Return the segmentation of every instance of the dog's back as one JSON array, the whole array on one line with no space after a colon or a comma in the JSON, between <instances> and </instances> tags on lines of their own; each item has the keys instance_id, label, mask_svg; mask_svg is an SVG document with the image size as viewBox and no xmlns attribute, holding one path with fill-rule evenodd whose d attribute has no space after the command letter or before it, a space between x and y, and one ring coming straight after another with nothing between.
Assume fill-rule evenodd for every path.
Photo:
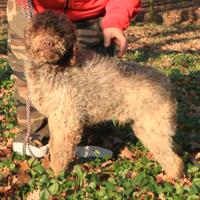
<instances>
[{"instance_id":1,"label":"dog's back","mask_svg":"<svg viewBox=\"0 0 200 200\"><path fill-rule=\"evenodd\" d=\"M126 62L116 63L113 59L107 58L100 58L96 57L93 59L85 62L82 67L73 68L65 73L72 73L71 80L66 86L74 90L74 100L76 105L80 107L80 108L85 110L80 112L86 114L90 121L96 122L104 120L108 120L115 117L124 122L127 118L133 117L133 112L135 115L135 111L140 109L142 111L144 106L149 102L154 102L153 105L158 105L163 102L172 98L170 88L171 90L169 79L164 74L153 68L148 66L144 66L134 62ZM127 111L127 107L132 108L131 112ZM151 109L156 109L155 107Z\"/></svg>"}]
</instances>

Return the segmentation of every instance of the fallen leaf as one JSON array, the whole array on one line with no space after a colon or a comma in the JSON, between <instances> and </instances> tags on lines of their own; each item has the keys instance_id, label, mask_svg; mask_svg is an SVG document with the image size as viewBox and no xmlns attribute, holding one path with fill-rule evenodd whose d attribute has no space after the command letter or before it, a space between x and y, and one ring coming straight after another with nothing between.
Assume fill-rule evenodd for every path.
<instances>
[{"instance_id":1,"label":"fallen leaf","mask_svg":"<svg viewBox=\"0 0 200 200\"><path fill-rule=\"evenodd\" d=\"M125 177L130 179L134 179L138 174L138 172L133 171L129 171L126 175Z\"/></svg>"},{"instance_id":2,"label":"fallen leaf","mask_svg":"<svg viewBox=\"0 0 200 200\"><path fill-rule=\"evenodd\" d=\"M0 186L0 193L3 193L4 194L11 190L11 186L9 185L7 186Z\"/></svg>"},{"instance_id":3,"label":"fallen leaf","mask_svg":"<svg viewBox=\"0 0 200 200\"><path fill-rule=\"evenodd\" d=\"M155 197L153 192L149 191L147 191L148 198L149 197L152 199L156 199L153 197Z\"/></svg>"},{"instance_id":4,"label":"fallen leaf","mask_svg":"<svg viewBox=\"0 0 200 200\"><path fill-rule=\"evenodd\" d=\"M12 150L8 148L5 146L1 147L3 146L0 146L0 151L1 149L0 154L0 161L4 159L2 158L6 158L7 159L12 157Z\"/></svg>"},{"instance_id":5,"label":"fallen leaf","mask_svg":"<svg viewBox=\"0 0 200 200\"><path fill-rule=\"evenodd\" d=\"M134 157L133 153L126 147L123 149L122 149L119 156L122 158L126 158L131 159Z\"/></svg>"},{"instance_id":6,"label":"fallen leaf","mask_svg":"<svg viewBox=\"0 0 200 200\"><path fill-rule=\"evenodd\" d=\"M20 170L17 176L18 179L18 183L23 184L28 183L29 182L31 178L28 174L27 172Z\"/></svg>"},{"instance_id":7,"label":"fallen leaf","mask_svg":"<svg viewBox=\"0 0 200 200\"><path fill-rule=\"evenodd\" d=\"M112 164L113 162L114 161L109 160L104 162L101 164L101 167L107 167L107 166Z\"/></svg>"},{"instance_id":8,"label":"fallen leaf","mask_svg":"<svg viewBox=\"0 0 200 200\"><path fill-rule=\"evenodd\" d=\"M40 192L37 188L37 190L32 191L34 192L28 193L28 194L26 198L26 200L35 200L40 199Z\"/></svg>"},{"instance_id":9,"label":"fallen leaf","mask_svg":"<svg viewBox=\"0 0 200 200\"><path fill-rule=\"evenodd\" d=\"M61 193L62 197L67 197L67 192L63 192Z\"/></svg>"},{"instance_id":10,"label":"fallen leaf","mask_svg":"<svg viewBox=\"0 0 200 200\"><path fill-rule=\"evenodd\" d=\"M18 176L16 175L11 177L10 178L10 182L11 186L18 184Z\"/></svg>"},{"instance_id":11,"label":"fallen leaf","mask_svg":"<svg viewBox=\"0 0 200 200\"><path fill-rule=\"evenodd\" d=\"M50 155L46 154L43 159L42 162L42 166L46 169L48 169L50 167L50 163L49 156Z\"/></svg>"},{"instance_id":12,"label":"fallen leaf","mask_svg":"<svg viewBox=\"0 0 200 200\"><path fill-rule=\"evenodd\" d=\"M16 127L10 130L8 131L11 133L15 134L19 132L19 128Z\"/></svg>"},{"instance_id":13,"label":"fallen leaf","mask_svg":"<svg viewBox=\"0 0 200 200\"><path fill-rule=\"evenodd\" d=\"M4 115L0 115L0 121L3 121L4 117L5 119Z\"/></svg>"},{"instance_id":14,"label":"fallen leaf","mask_svg":"<svg viewBox=\"0 0 200 200\"><path fill-rule=\"evenodd\" d=\"M28 165L28 163L25 159L24 161L19 162L19 166L21 171L25 172L29 170L30 169Z\"/></svg>"},{"instance_id":15,"label":"fallen leaf","mask_svg":"<svg viewBox=\"0 0 200 200\"><path fill-rule=\"evenodd\" d=\"M7 138L7 144L6 144L8 148L11 148L13 144L13 138Z\"/></svg>"},{"instance_id":16,"label":"fallen leaf","mask_svg":"<svg viewBox=\"0 0 200 200\"><path fill-rule=\"evenodd\" d=\"M0 173L5 177L9 176L11 174L10 169L6 166L4 167L1 169L0 168Z\"/></svg>"},{"instance_id":17,"label":"fallen leaf","mask_svg":"<svg viewBox=\"0 0 200 200\"><path fill-rule=\"evenodd\" d=\"M124 192L125 189L122 187L118 187L117 190L117 192Z\"/></svg>"},{"instance_id":18,"label":"fallen leaf","mask_svg":"<svg viewBox=\"0 0 200 200\"><path fill-rule=\"evenodd\" d=\"M166 198L164 194L162 193L160 193L158 199L161 200L166 200Z\"/></svg>"}]
</instances>

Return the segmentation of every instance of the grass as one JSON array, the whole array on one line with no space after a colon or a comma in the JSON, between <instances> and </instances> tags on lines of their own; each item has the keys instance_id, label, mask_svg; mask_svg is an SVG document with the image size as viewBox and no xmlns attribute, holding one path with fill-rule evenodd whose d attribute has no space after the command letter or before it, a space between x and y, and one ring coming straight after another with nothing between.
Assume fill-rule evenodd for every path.
<instances>
[{"instance_id":1,"label":"grass","mask_svg":"<svg viewBox=\"0 0 200 200\"><path fill-rule=\"evenodd\" d=\"M13 81L11 77L12 71L5 57L0 58L0 148L0 198L21 199L26 199L28 195L32 195L32 199L39 199L43 200L52 199L61 199L75 200L79 199L96 200L127 200L142 199L147 200L151 199L170 200L198 200L200 191L200 168L199 163L200 157L198 153L200 148L200 136L199 132L200 122L200 59L199 54L194 52L190 53L182 51L178 52L172 51L164 52L157 49L151 49L139 48L135 50L133 48L127 55L127 59L149 64L153 65L168 75L172 81L178 104L177 134L175 139L183 147L183 155L185 166L186 177L179 181L175 181L165 176L160 166L152 160L151 154L135 138L134 142L127 142L126 145L131 153L132 159L118 157L111 159L101 159L97 158L83 163L76 162L72 171L63 173L59 176L55 177L50 169L45 169L45 159L35 160L29 157L19 155L11 152L12 146L12 140L17 131L16 124L16 113L14 105L13 92ZM162 28L162 36L158 35L156 42L163 40L165 35L170 36L170 29ZM0 37L0 45L6 46L5 33L3 32ZM190 25L187 30L194 31ZM157 29L152 34L156 34L160 28ZM140 26L139 30L147 27ZM183 31L187 31L186 26ZM194 32L198 27L195 26ZM171 31L172 35L175 30Z\"/></svg>"}]
</instances>

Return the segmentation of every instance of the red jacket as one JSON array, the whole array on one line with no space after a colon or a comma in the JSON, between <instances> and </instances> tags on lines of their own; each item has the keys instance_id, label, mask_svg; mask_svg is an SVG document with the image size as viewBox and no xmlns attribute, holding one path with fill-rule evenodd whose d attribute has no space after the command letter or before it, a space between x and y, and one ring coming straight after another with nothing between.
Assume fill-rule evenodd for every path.
<instances>
[{"instance_id":1,"label":"red jacket","mask_svg":"<svg viewBox=\"0 0 200 200\"><path fill-rule=\"evenodd\" d=\"M104 16L102 20L102 28L104 29L110 27L114 27L119 28L123 30L127 28L128 27L130 23L130 19L140 10L140 0L86 0L72 0L68 1L70 2L66 13L69 18L73 21L77 21L80 20L94 17L99 16ZM33 0L34 5L36 12L41 12L45 10L46 9L52 9L56 11L63 12L64 12L65 2L65 0ZM19 3L21 3L21 0L18 0Z\"/></svg>"}]
</instances>

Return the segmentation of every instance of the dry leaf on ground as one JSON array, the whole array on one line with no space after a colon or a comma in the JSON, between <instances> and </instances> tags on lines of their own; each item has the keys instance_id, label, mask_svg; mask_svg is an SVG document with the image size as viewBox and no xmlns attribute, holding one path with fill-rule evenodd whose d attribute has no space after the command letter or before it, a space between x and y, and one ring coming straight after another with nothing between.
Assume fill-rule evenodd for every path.
<instances>
[{"instance_id":1,"label":"dry leaf on ground","mask_svg":"<svg viewBox=\"0 0 200 200\"><path fill-rule=\"evenodd\" d=\"M18 179L18 183L22 184L27 183L31 180L31 178L28 174L27 172L20 170L17 176Z\"/></svg>"},{"instance_id":2,"label":"dry leaf on ground","mask_svg":"<svg viewBox=\"0 0 200 200\"><path fill-rule=\"evenodd\" d=\"M106 167L114 163L113 162L112 160L109 160L104 162L101 164L101 167Z\"/></svg>"},{"instance_id":3,"label":"dry leaf on ground","mask_svg":"<svg viewBox=\"0 0 200 200\"><path fill-rule=\"evenodd\" d=\"M26 200L39 200L40 198L40 191L38 190L34 190L34 191L28 194L26 198Z\"/></svg>"},{"instance_id":4,"label":"dry leaf on ground","mask_svg":"<svg viewBox=\"0 0 200 200\"><path fill-rule=\"evenodd\" d=\"M46 154L43 159L42 162L42 166L46 169L48 169L50 166L49 154Z\"/></svg>"},{"instance_id":5,"label":"dry leaf on ground","mask_svg":"<svg viewBox=\"0 0 200 200\"><path fill-rule=\"evenodd\" d=\"M123 149L122 149L119 156L122 158L126 158L130 159L134 158L133 152L132 152L126 147Z\"/></svg>"}]
</instances>

